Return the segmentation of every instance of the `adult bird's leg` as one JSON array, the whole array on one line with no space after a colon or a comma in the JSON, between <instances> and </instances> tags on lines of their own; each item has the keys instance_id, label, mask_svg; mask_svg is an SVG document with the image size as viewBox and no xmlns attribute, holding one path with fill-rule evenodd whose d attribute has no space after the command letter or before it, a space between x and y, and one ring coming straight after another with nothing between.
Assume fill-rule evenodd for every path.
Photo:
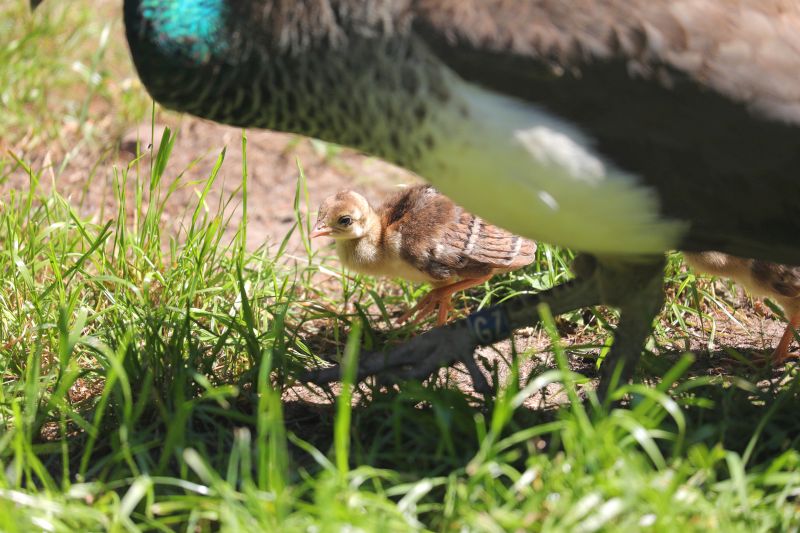
<instances>
[{"instance_id":1,"label":"adult bird's leg","mask_svg":"<svg viewBox=\"0 0 800 533\"><path fill-rule=\"evenodd\" d=\"M557 315L579 308L600 304L600 295L596 278L589 273L584 277L580 270L576 270L579 278L534 295L519 295L500 304L480 311L443 327L438 327L415 337L388 352L365 354L361 359L358 371L359 380L374 374L402 379L425 379L438 368L460 361L467 366L477 389L487 391L488 387L473 358L474 350L479 346L492 344L510 337L513 330L535 324L539 321L538 306L543 303L547 304L553 314ZM335 366L308 372L299 379L319 384L337 381L340 377L340 367Z\"/></svg>"},{"instance_id":2,"label":"adult bird's leg","mask_svg":"<svg viewBox=\"0 0 800 533\"><path fill-rule=\"evenodd\" d=\"M600 283L605 303L619 309L620 313L620 320L615 330L613 344L601 367L598 397L604 402L609 391L614 389L617 384L625 383L631 378L639 360L647 338L651 334L653 321L661 309L664 299L663 285L665 260L663 256L638 263L626 263L616 264L611 260L598 269Z\"/></svg>"},{"instance_id":3,"label":"adult bird's leg","mask_svg":"<svg viewBox=\"0 0 800 533\"><path fill-rule=\"evenodd\" d=\"M557 315L580 308L603 304L619 307L622 311L622 318L617 330L615 343L605 361L600 386L601 397L607 393L614 369L619 368L619 380L630 378L654 319L664 298L662 292L664 257L650 258L634 264L607 260L597 261L588 256L579 256L573 266L578 277L564 284L534 295L521 295L452 323L447 326L433 329L408 341L386 353L371 354L362 358L358 373L359 379L375 374L396 379L425 379L437 369L460 361L467 365L477 391L488 392L489 388L473 357L474 350L479 346L492 344L509 337L513 330L535 324L539 321L538 306L543 303L548 305L552 314ZM338 380L341 374L338 366L307 372L301 379L316 383L325 383Z\"/></svg>"}]
</instances>

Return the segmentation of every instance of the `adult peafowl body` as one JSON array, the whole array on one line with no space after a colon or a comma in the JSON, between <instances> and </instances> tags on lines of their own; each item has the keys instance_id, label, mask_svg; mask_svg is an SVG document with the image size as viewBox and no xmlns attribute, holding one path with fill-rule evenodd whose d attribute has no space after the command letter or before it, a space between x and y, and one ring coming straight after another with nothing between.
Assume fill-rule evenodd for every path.
<instances>
[{"instance_id":1,"label":"adult peafowl body","mask_svg":"<svg viewBox=\"0 0 800 533\"><path fill-rule=\"evenodd\" d=\"M572 0L125 0L126 32L134 62L149 93L164 106L228 124L295 132L358 148L415 171L467 209L517 234L574 248L587 254L576 266L577 280L534 297L521 297L446 328L431 331L391 354L400 374L419 375L456 356L469 363L473 346L508 336L511 329L537 320L536 303L547 302L555 312L602 303L620 307L622 314L614 346L604 366L603 391L614 376L628 379L660 305L663 253L669 249L706 250L800 265L800 3L781 0Z\"/></svg>"}]
</instances>

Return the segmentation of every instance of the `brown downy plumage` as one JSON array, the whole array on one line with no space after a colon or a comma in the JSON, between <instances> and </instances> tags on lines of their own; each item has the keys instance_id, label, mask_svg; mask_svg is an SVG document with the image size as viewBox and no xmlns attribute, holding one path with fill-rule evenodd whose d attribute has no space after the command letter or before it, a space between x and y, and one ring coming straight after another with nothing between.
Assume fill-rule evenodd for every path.
<instances>
[{"instance_id":1,"label":"brown downy plumage","mask_svg":"<svg viewBox=\"0 0 800 533\"><path fill-rule=\"evenodd\" d=\"M320 206L317 221L310 237L329 236L335 239L337 254L346 268L368 275L398 277L417 282L428 282L436 288L400 318L401 323L417 313L416 323L438 308L437 325L445 324L451 307L450 298L456 292L480 284L496 274L511 271L531 263L534 259L536 247L534 243L494 226L467 212L430 186L419 185L406 188L389 197L379 208L373 208L365 198L356 192L345 190L327 198Z\"/></svg>"},{"instance_id":2,"label":"brown downy plumage","mask_svg":"<svg viewBox=\"0 0 800 533\"><path fill-rule=\"evenodd\" d=\"M788 323L783 335L772 355L772 363L777 366L795 355L787 352L794 335L794 330L800 327L800 266L792 266L758 260L737 257L718 252L709 252L693 253L683 252L687 263L694 269L718 276L730 278L746 287L750 292L757 296L766 296L776 301L784 310Z\"/></svg>"}]
</instances>

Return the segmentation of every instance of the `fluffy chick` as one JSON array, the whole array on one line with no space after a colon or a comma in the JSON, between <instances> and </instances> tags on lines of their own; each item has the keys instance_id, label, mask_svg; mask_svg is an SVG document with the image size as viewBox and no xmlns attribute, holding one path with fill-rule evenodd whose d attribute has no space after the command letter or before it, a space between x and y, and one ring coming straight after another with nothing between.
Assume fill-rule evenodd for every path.
<instances>
[{"instance_id":1,"label":"fluffy chick","mask_svg":"<svg viewBox=\"0 0 800 533\"><path fill-rule=\"evenodd\" d=\"M444 324L452 307L451 298L454 293L482 283L496 274L511 271L529 264L534 260L536 247L534 243L490 224L469 213L433 188L425 185L406 187L392 196L376 209L360 194L346 189L322 201L311 237L328 236L335 240L337 254L345 267L354 271L375 276L399 277L414 282L427 282L434 286L433 290L398 320L403 323L416 313L415 324L438 308L437 325Z\"/></svg>"},{"instance_id":2,"label":"fluffy chick","mask_svg":"<svg viewBox=\"0 0 800 533\"><path fill-rule=\"evenodd\" d=\"M788 352L796 328L800 328L800 266L792 266L752 259L742 258L718 252L709 251L697 253L683 252L687 263L696 270L718 276L730 278L744 286L755 296L766 296L776 301L783 309L788 321L787 326L771 357L773 365L779 365L795 355Z\"/></svg>"}]
</instances>

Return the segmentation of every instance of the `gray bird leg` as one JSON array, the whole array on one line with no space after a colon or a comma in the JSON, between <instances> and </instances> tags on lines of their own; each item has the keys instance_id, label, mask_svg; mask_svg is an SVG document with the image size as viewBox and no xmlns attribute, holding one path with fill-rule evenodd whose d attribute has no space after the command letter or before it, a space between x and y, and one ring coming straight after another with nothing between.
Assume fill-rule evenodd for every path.
<instances>
[{"instance_id":1,"label":"gray bird leg","mask_svg":"<svg viewBox=\"0 0 800 533\"><path fill-rule=\"evenodd\" d=\"M665 259L661 257L645 263L613 265L603 265L598 268L598 278L605 303L620 309L620 320L615 330L613 346L601 365L598 398L604 402L609 392L619 384L628 382L632 376L640 357L646 341L652 330L653 321L661 309L664 299L663 286Z\"/></svg>"},{"instance_id":2,"label":"gray bird leg","mask_svg":"<svg viewBox=\"0 0 800 533\"><path fill-rule=\"evenodd\" d=\"M513 330L539 323L538 306L543 303L548 305L552 314L557 315L580 308L603 304L619 307L622 311L621 320L615 335L615 342L603 366L599 391L603 399L615 374L619 383L629 379L638 360L645 340L650 332L653 319L660 309L663 299L662 292L664 257L650 258L639 263L616 262L612 260L598 261L589 256L578 256L573 267L579 277L549 290L533 295L521 295L495 306L480 311L446 326L432 329L385 353L364 354L359 364L358 379L380 374L381 378L390 380L425 379L441 367L463 362L470 372L476 390L485 393L491 389L474 361L474 351L479 346L489 345L510 337ZM339 380L341 369L337 366L307 372L300 380L320 384Z\"/></svg>"},{"instance_id":3,"label":"gray bird leg","mask_svg":"<svg viewBox=\"0 0 800 533\"><path fill-rule=\"evenodd\" d=\"M552 314L557 315L579 308L596 305L600 300L596 279L589 277L585 279L576 279L534 295L521 295L495 306L480 311L443 327L438 327L411 339L401 345L383 353L364 354L359 362L358 379L377 374L398 379L425 379L440 367L451 365L460 361L465 363L478 389L484 389L485 381L473 359L474 350L479 346L492 344L510 337L514 329L536 324L539 320L537 307L545 302L550 308ZM341 369L337 366L309 371L299 378L303 381L321 384L339 380Z\"/></svg>"}]
</instances>

